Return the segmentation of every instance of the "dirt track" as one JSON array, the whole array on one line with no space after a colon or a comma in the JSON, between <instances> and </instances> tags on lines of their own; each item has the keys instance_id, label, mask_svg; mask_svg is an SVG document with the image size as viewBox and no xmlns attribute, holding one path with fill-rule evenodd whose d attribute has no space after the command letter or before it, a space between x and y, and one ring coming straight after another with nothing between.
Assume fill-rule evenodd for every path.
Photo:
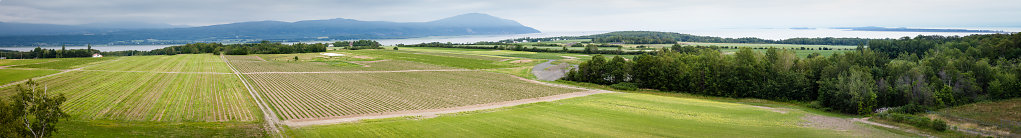
<instances>
[{"instance_id":1,"label":"dirt track","mask_svg":"<svg viewBox=\"0 0 1021 138\"><path fill-rule=\"evenodd\" d=\"M277 116L275 112L262 100L263 98L256 92L252 86L248 84L246 80L240 72L235 69L229 61L229 60L225 58L223 54L220 55L221 58L238 78L241 80L251 96L264 115L265 122L267 123L265 128L268 129L278 137L283 137L280 131L276 125L279 121Z\"/></svg>"}]
</instances>

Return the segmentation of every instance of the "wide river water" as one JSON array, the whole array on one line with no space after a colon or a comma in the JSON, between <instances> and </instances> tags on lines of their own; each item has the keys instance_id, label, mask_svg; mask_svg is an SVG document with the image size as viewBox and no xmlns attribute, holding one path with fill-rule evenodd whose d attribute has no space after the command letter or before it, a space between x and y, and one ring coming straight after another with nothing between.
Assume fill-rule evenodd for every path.
<instances>
[{"instance_id":1,"label":"wide river water","mask_svg":"<svg viewBox=\"0 0 1021 138\"><path fill-rule=\"evenodd\" d=\"M963 36L982 33L940 32L899 32L877 31L852 31L837 29L827 29L823 28L817 29L766 29L700 29L678 30L664 30L664 31L705 36L712 36L730 38L753 37L777 40L781 39L796 38L833 37L864 38L898 38L908 36L926 35ZM525 34L503 35L480 35L458 36L445 36L399 39L379 39L375 40L385 45L408 44L413 44L435 42L470 43L482 41L495 41L518 38L529 37L535 38L563 36L579 36L603 33L611 31L572 31L554 32L549 32ZM140 50L144 51L162 48L174 45L118 45L114 46L94 45L93 49L104 51ZM966 29L997 30L1011 32L1021 32L1021 28L954 28L957 29ZM0 49L23 51L29 51L36 47L6 47L0 46ZM68 49L85 49L87 46L67 46ZM60 46L46 46L45 49L60 49ZM321 43L330 41L312 41L307 43Z\"/></svg>"}]
</instances>

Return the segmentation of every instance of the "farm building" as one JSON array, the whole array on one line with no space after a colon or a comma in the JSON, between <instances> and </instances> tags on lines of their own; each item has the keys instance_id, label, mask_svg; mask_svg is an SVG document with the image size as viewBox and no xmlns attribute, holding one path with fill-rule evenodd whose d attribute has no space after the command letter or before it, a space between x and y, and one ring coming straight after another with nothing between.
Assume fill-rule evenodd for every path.
<instances>
[{"instance_id":1,"label":"farm building","mask_svg":"<svg viewBox=\"0 0 1021 138\"><path fill-rule=\"evenodd\" d=\"M104 56L98 53L95 54L93 54L92 57L102 57Z\"/></svg>"}]
</instances>

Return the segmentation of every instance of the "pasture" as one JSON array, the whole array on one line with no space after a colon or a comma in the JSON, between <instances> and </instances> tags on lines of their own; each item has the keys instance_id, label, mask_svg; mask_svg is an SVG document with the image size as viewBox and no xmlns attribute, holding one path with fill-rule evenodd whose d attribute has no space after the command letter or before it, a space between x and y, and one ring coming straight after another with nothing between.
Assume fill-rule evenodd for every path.
<instances>
[{"instance_id":1,"label":"pasture","mask_svg":"<svg viewBox=\"0 0 1021 138\"><path fill-rule=\"evenodd\" d=\"M353 123L293 128L287 131L288 135L296 137L903 137L898 135L881 130L867 128L861 129L837 130L804 126L805 112L798 110L780 111L741 104L719 102L697 99L669 97L641 94L616 93L618 94L599 94L556 101L529 104L497 109L443 115L433 118L424 118L412 117L369 120Z\"/></svg>"}]
</instances>

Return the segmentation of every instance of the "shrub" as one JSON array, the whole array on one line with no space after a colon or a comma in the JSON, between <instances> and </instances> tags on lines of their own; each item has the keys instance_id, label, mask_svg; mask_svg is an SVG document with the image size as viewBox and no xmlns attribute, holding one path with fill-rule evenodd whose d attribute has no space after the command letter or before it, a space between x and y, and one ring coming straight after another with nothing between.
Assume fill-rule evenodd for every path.
<instances>
[{"instance_id":1,"label":"shrub","mask_svg":"<svg viewBox=\"0 0 1021 138\"><path fill-rule=\"evenodd\" d=\"M638 88L636 84L627 82L621 82L616 84L610 85L612 88L622 90L637 90Z\"/></svg>"},{"instance_id":2,"label":"shrub","mask_svg":"<svg viewBox=\"0 0 1021 138\"><path fill-rule=\"evenodd\" d=\"M920 113L928 111L929 110L925 107L914 104L910 104L906 105L894 108L889 110L888 112L894 113L913 114Z\"/></svg>"},{"instance_id":3,"label":"shrub","mask_svg":"<svg viewBox=\"0 0 1021 138\"><path fill-rule=\"evenodd\" d=\"M895 113L885 113L881 114L878 114L876 117L896 122L908 124L920 128L925 128L934 130L939 131L945 131L948 126L946 120L936 119L932 119L922 116L918 116L909 114Z\"/></svg>"},{"instance_id":4,"label":"shrub","mask_svg":"<svg viewBox=\"0 0 1021 138\"><path fill-rule=\"evenodd\" d=\"M947 125L945 120L937 119L933 119L931 125L932 123L932 129L936 130L937 131L945 131L947 129Z\"/></svg>"}]
</instances>

